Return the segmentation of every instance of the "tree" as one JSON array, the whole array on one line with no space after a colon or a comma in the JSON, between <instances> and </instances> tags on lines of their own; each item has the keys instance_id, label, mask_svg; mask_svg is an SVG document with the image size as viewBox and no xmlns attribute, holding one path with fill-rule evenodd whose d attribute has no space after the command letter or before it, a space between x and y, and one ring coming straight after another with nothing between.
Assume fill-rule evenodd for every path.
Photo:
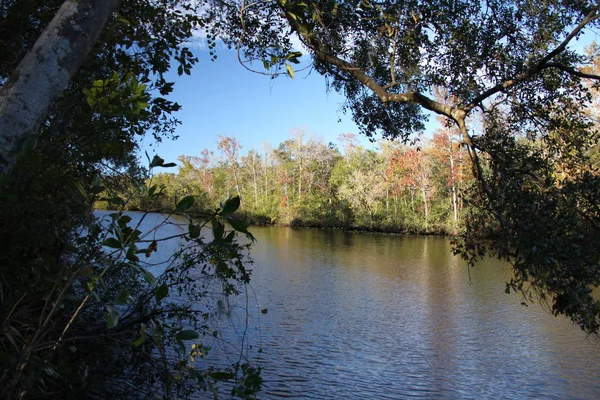
<instances>
[{"instance_id":1,"label":"tree","mask_svg":"<svg viewBox=\"0 0 600 400\"><path fill-rule=\"evenodd\" d=\"M261 162L260 157L256 151L252 150L248 152L247 157L242 157L242 165L243 169L250 172L252 177L253 190L254 200L254 209L257 210L259 206L258 199L258 191L259 193L258 184L258 177L260 165Z\"/></svg>"},{"instance_id":2,"label":"tree","mask_svg":"<svg viewBox=\"0 0 600 400\"><path fill-rule=\"evenodd\" d=\"M350 176L347 183L343 185L339 188L339 195L350 203L352 207L360 211L367 213L369 218L369 225L372 229L376 211L380 200L384 197L385 193L384 183L381 180L380 174L375 170L365 170L367 171L354 170Z\"/></svg>"},{"instance_id":3,"label":"tree","mask_svg":"<svg viewBox=\"0 0 600 400\"><path fill-rule=\"evenodd\" d=\"M45 117L47 111L52 103L67 86L72 76L76 73L99 36L102 29L118 5L118 0L105 1L101 2L66 0L48 26L2 87L0 91L0 175L10 172L15 164L17 152L25 139L34 135Z\"/></svg>"},{"instance_id":4,"label":"tree","mask_svg":"<svg viewBox=\"0 0 600 400\"><path fill-rule=\"evenodd\" d=\"M235 137L226 137L219 135L218 149L222 152L226 165L231 169L234 179L235 189L238 196L241 196L239 173L240 166L239 161L241 146Z\"/></svg>"},{"instance_id":5,"label":"tree","mask_svg":"<svg viewBox=\"0 0 600 400\"><path fill-rule=\"evenodd\" d=\"M477 185L470 194L473 210L463 244L456 249L473 263L484 254L499 256L512 264L517 280L508 286L527 294L526 286L549 302L554 313L567 315L588 332L600 333L600 303L588 289L600 285L598 241L600 226L595 208L576 206L589 203L598 191L596 173L591 169L587 154L597 135L581 106L590 100L590 92L582 83L583 78L599 81L600 77L579 68L588 59L569 45L587 30L598 26L600 8L596 3L583 1L565 2L556 0L542 3L511 1L446 0L434 1L322 1L302 2L278 0L251 3L219 2L209 11L230 43L235 44L247 61L262 60L269 71L293 70L291 63L300 61L287 32L295 33L310 54L313 68L328 78L331 87L347 96L345 106L368 137L380 131L386 137L405 139L422 130L427 110L449 119L460 132L462 144L468 151ZM513 219L507 213L515 203L524 209L533 202L551 220ZM551 249L556 232L564 232L565 239L560 245L561 257L544 257L539 248ZM581 168L569 170L572 175L558 180L549 173L565 162L579 164ZM430 94L438 87L450 97L436 101ZM541 154L529 146L539 140L544 148ZM554 193L557 197L551 203L543 199L543 193ZM484 124L472 124L479 117ZM537 217L541 211L528 210ZM577 223L567 223L567 215ZM551 222L555 229L546 229Z\"/></svg>"},{"instance_id":6,"label":"tree","mask_svg":"<svg viewBox=\"0 0 600 400\"><path fill-rule=\"evenodd\" d=\"M136 165L137 137L151 132L158 138L171 135L178 122L171 114L181 106L165 98L174 86L164 78L172 63L181 75L189 72L196 59L184 45L201 21L192 13L193 3L185 0L62 1L27 1L7 0L0 5L0 85L0 138L2 147L0 194L0 290L1 296L0 357L4 362L0 377L0 398L46 397L130 397L132 384L138 388L137 397L160 391L164 397L181 397L211 385L215 379L189 360L207 349L185 344L200 337L214 311L194 308L207 299L205 282L220 282L223 296L235 295L249 279L245 246L237 245L234 231L226 231L222 221L229 220L236 231L251 237L244 222L231 215L239 206L239 198L230 200L209 214L215 240L208 242L199 235L203 225L193 220L179 237L187 248L173 255L163 274L157 278L147 270L147 262L161 242L153 230L143 232L130 216L114 211L103 224L92 217L92 204L112 189L126 186L143 195L145 204L156 205L164 195L161 188L147 180L149 171ZM258 369L240 364L220 373L228 379L257 373ZM170 209L175 213L183 213L193 205L194 197L186 196ZM175 166L156 156L148 160L150 170ZM168 291L188 293L188 303L167 301ZM252 396L253 389L244 384L233 388L237 395ZM111 194L107 201L122 208L128 199ZM126 169L132 174L124 179L120 173ZM45 34L41 32L56 15ZM23 114L32 121L19 121Z\"/></svg>"},{"instance_id":7,"label":"tree","mask_svg":"<svg viewBox=\"0 0 600 400\"><path fill-rule=\"evenodd\" d=\"M398 178L398 184L400 188L406 188L412 191L418 189L421 194L423 202L423 212L425 223L425 230L428 230L430 207L430 197L434 190L432 169L429 154L427 154L419 148L405 148L395 152L390 162L392 163L388 166L388 171L391 169Z\"/></svg>"},{"instance_id":8,"label":"tree","mask_svg":"<svg viewBox=\"0 0 600 400\"><path fill-rule=\"evenodd\" d=\"M436 131L433 136L431 143L433 147L431 151L432 158L434 158L439 169L437 175L438 179L444 180L442 187L451 191L452 218L455 224L459 221L459 212L462 207L461 202L459 199L464 191L464 182L469 174L467 163L468 156L464 150L460 145L460 136L456 130L445 126Z\"/></svg>"}]
</instances>

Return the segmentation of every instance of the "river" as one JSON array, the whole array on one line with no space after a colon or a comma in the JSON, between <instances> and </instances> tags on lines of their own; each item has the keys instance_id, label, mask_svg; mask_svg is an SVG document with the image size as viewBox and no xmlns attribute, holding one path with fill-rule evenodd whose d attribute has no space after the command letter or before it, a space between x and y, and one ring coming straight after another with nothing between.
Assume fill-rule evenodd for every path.
<instances>
[{"instance_id":1,"label":"river","mask_svg":"<svg viewBox=\"0 0 600 400\"><path fill-rule=\"evenodd\" d=\"M452 255L450 242L445 238L404 236L275 227L253 227L252 231L257 240L251 251L255 263L249 299L250 320L247 338L253 350L261 348L260 361L263 367L264 389L258 398L347 399L483 399L537 398L542 399L600 399L600 344L564 318L555 318L536 304L524 307L518 295L507 295L503 292L511 271L497 260L484 260L469 272L465 263Z\"/></svg>"}]
</instances>

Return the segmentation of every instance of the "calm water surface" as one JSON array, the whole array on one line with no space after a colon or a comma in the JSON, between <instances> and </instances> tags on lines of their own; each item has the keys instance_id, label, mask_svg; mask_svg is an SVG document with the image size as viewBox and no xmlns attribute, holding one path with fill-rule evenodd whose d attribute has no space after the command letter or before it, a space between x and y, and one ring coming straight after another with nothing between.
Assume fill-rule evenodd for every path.
<instances>
[{"instance_id":1,"label":"calm water surface","mask_svg":"<svg viewBox=\"0 0 600 400\"><path fill-rule=\"evenodd\" d=\"M511 277L506 267L492 259L471 270L471 283L465 263L451 255L451 244L445 239L282 228L253 228L258 241L252 253L256 261L253 284L259 304L270 311L260 318L264 353L266 386L264 397L395 399L408 398L515 398L600 399L600 345L566 320L554 318L538 306L523 307L518 296L504 294L504 283Z\"/></svg>"},{"instance_id":2,"label":"calm water surface","mask_svg":"<svg viewBox=\"0 0 600 400\"><path fill-rule=\"evenodd\" d=\"M248 338L254 349L260 347L265 385L259 398L354 399L482 399L538 398L543 399L600 399L600 345L566 320L553 317L536 305L524 307L518 295L504 295L504 284L510 277L508 268L494 260L483 261L471 273L471 283L466 265L451 254L451 244L445 239L269 227L256 227L251 230L258 240L251 251L254 261ZM257 310L267 308L267 315Z\"/></svg>"}]
</instances>

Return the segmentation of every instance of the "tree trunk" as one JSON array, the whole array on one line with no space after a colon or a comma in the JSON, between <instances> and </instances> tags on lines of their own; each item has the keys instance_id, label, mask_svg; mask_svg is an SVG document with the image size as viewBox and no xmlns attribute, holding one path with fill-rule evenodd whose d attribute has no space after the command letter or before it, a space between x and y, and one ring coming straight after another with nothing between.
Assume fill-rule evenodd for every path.
<instances>
[{"instance_id":1,"label":"tree trunk","mask_svg":"<svg viewBox=\"0 0 600 400\"><path fill-rule=\"evenodd\" d=\"M300 199L302 196L302 184L303 166L303 160L304 159L300 158L299 171L298 190L298 198Z\"/></svg>"},{"instance_id":2,"label":"tree trunk","mask_svg":"<svg viewBox=\"0 0 600 400\"><path fill-rule=\"evenodd\" d=\"M233 169L233 171L235 183L236 190L238 197L242 198L241 197L241 194L239 182L238 175L238 171L236 166L234 164Z\"/></svg>"},{"instance_id":3,"label":"tree trunk","mask_svg":"<svg viewBox=\"0 0 600 400\"><path fill-rule=\"evenodd\" d=\"M253 176L254 189L255 207L255 211L258 210L258 193L257 174L255 162L257 160L253 160L252 168Z\"/></svg>"},{"instance_id":4,"label":"tree trunk","mask_svg":"<svg viewBox=\"0 0 600 400\"><path fill-rule=\"evenodd\" d=\"M453 156L452 152L450 152L450 156L451 176L451 184L452 196L453 214L453 218L454 222L458 222L458 203L457 199L456 182L454 171L454 163Z\"/></svg>"},{"instance_id":5,"label":"tree trunk","mask_svg":"<svg viewBox=\"0 0 600 400\"><path fill-rule=\"evenodd\" d=\"M0 175L9 173L16 162L18 153L25 139L35 134L45 117L50 106L67 86L71 78L79 69L109 18L119 5L119 0L66 0L36 42L17 67L0 91Z\"/></svg>"},{"instance_id":6,"label":"tree trunk","mask_svg":"<svg viewBox=\"0 0 600 400\"><path fill-rule=\"evenodd\" d=\"M386 206L386 214L389 214L389 187L386 186L386 202L385 200Z\"/></svg>"},{"instance_id":7,"label":"tree trunk","mask_svg":"<svg viewBox=\"0 0 600 400\"><path fill-rule=\"evenodd\" d=\"M423 186L421 189L423 198L424 206L425 228L427 232L428 226L429 206L426 190Z\"/></svg>"}]
</instances>

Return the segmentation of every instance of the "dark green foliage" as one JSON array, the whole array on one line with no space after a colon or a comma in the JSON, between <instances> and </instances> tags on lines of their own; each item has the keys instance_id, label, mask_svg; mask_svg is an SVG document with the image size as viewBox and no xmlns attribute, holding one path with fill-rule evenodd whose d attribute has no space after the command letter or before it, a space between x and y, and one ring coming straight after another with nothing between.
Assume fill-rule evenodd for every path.
<instances>
[{"instance_id":1,"label":"dark green foliage","mask_svg":"<svg viewBox=\"0 0 600 400\"><path fill-rule=\"evenodd\" d=\"M600 259L598 255L598 242L600 238L600 210L597 204L600 193L600 174L590 166L586 151L598 139L596 133L585 129L576 118L575 111L560 131L534 142L515 139L511 133L511 127L493 120L488 124L486 134L478 144L489 154L484 182L487 196L476 195L472 197L470 212L466 221L465 241L457 248L472 261L487 253L509 261L513 267L514 277L507 284L507 292L520 292L530 301L538 297L547 305L555 315L565 314L589 333L598 333L600 329L600 300L592 290L600 285ZM564 141L575 140L582 144L575 146L564 146Z\"/></svg>"},{"instance_id":2,"label":"dark green foliage","mask_svg":"<svg viewBox=\"0 0 600 400\"><path fill-rule=\"evenodd\" d=\"M138 398L158 393L166 398L181 398L199 390L211 389L217 380L208 374L209 366L192 359L209 350L199 342L206 337L220 337L214 321L223 312L210 304L239 292L249 280L247 246L238 245L233 234L227 232L228 241L216 243L200 237L201 221L190 221L189 235L180 235L185 246L164 265L165 273L156 277L146 268L154 259L161 240L148 239L131 217L115 211L107 222L94 221L91 205L101 199L117 210L127 205L139 208L157 203L164 195L157 186L144 186L148 171L136 165L137 138L150 132L155 138L172 137L178 121L171 115L181 107L167 98L174 86L164 78L172 64L187 75L196 60L184 43L202 22L194 13L190 2L175 0L124 0L105 28L87 60L49 112L36 137L26 142L12 175L0 178L0 366L0 398ZM8 1L0 3L0 85L4 82L56 12L62 1ZM229 367L232 379L246 379L248 372L234 365ZM174 166L157 156L149 162L149 169ZM179 212L192 206L195 198L178 196ZM249 381L248 390L257 389L259 378ZM136 205L128 203L132 197L144 199ZM210 371L218 371L227 367L220 365ZM209 218L221 218L216 211Z\"/></svg>"},{"instance_id":3,"label":"dark green foliage","mask_svg":"<svg viewBox=\"0 0 600 400\"><path fill-rule=\"evenodd\" d=\"M236 381L236 393L250 398L260 387L260 379L255 373L259 370L243 362L226 368L227 376L220 375L222 366L211 366L195 361L199 343L213 341L220 336L220 323L214 324L223 312L218 303L239 293L250 280L249 261L246 256L248 245L237 244L234 231L226 231L217 218L230 219L234 229L250 236L245 225L219 209L206 221L190 221L188 232L193 232L211 221L222 230L208 241L197 235L180 234L183 247L170 257L163 273L156 278L147 270L146 261L162 240L145 240L146 235L153 232L141 232L129 216L116 211L103 223L84 222L79 227L86 227L87 233L72 235L65 239L70 246L61 252L56 260L40 259L26 260L31 269L35 263L39 271L22 267L9 273L5 259L0 270L2 301L0 311L3 323L0 333L0 357L3 361L3 373L0 377L3 398L41 396L56 392L67 397L84 397L93 393L110 398L139 398L140 394L160 393L181 398L206 389L220 380ZM235 204L238 200L231 199L227 204ZM139 389L131 393L132 385ZM19 250L15 245L10 250Z\"/></svg>"}]
</instances>

